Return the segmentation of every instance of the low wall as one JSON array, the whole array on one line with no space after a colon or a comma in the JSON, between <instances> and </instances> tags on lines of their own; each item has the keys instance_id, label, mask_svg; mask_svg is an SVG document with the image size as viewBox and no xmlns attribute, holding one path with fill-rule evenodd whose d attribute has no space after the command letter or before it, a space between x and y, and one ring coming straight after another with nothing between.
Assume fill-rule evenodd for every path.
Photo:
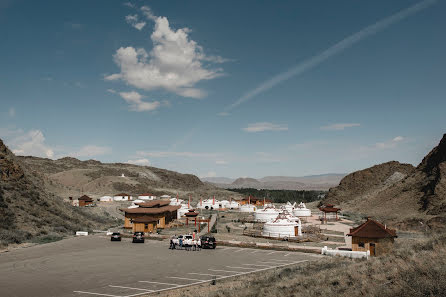
<instances>
[{"instance_id":1,"label":"low wall","mask_svg":"<svg viewBox=\"0 0 446 297\"><path fill-rule=\"evenodd\" d=\"M335 256L339 256L357 259L364 258L368 259L370 256L370 251L363 252L357 251L350 251L333 249L329 248L325 245L323 249L322 247L321 253L322 255Z\"/></svg>"},{"instance_id":2,"label":"low wall","mask_svg":"<svg viewBox=\"0 0 446 297\"><path fill-rule=\"evenodd\" d=\"M310 247L291 245L281 245L270 243L265 243L247 242L228 240L229 241L217 240L217 245L228 246L240 247L245 248L252 248L265 249L283 251L297 251L307 253L311 253L320 254L322 249L315 247Z\"/></svg>"}]
</instances>

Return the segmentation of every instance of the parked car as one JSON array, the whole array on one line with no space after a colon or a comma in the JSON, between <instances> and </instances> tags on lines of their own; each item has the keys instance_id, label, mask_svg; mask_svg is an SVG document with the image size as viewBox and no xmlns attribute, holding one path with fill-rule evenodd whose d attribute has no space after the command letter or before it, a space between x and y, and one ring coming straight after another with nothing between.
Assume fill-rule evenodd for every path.
<instances>
[{"instance_id":1,"label":"parked car","mask_svg":"<svg viewBox=\"0 0 446 297\"><path fill-rule=\"evenodd\" d=\"M193 244L193 236L191 235L184 235L183 238L183 246L187 247L191 247Z\"/></svg>"},{"instance_id":2,"label":"parked car","mask_svg":"<svg viewBox=\"0 0 446 297\"><path fill-rule=\"evenodd\" d=\"M121 234L119 232L115 232L111 234L111 241L121 241Z\"/></svg>"},{"instance_id":3,"label":"parked car","mask_svg":"<svg viewBox=\"0 0 446 297\"><path fill-rule=\"evenodd\" d=\"M216 247L216 241L214 237L212 236L202 236L201 239L201 247L204 248L208 248L215 249Z\"/></svg>"},{"instance_id":4,"label":"parked car","mask_svg":"<svg viewBox=\"0 0 446 297\"><path fill-rule=\"evenodd\" d=\"M144 232L134 232L132 242L135 243L144 243Z\"/></svg>"}]
</instances>

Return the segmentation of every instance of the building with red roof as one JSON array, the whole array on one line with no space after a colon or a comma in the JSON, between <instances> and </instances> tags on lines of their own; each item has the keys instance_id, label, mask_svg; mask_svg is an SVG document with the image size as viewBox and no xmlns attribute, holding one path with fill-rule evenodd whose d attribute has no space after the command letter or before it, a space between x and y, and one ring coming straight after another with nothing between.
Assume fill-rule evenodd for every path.
<instances>
[{"instance_id":1,"label":"building with red roof","mask_svg":"<svg viewBox=\"0 0 446 297\"><path fill-rule=\"evenodd\" d=\"M380 255L386 253L392 249L393 247L394 240L397 236L395 230L387 228L387 226L380 223L374 220L368 218L367 221L355 228L351 229L349 234L346 235L352 237L352 251L370 251L370 255L373 256Z\"/></svg>"}]
</instances>

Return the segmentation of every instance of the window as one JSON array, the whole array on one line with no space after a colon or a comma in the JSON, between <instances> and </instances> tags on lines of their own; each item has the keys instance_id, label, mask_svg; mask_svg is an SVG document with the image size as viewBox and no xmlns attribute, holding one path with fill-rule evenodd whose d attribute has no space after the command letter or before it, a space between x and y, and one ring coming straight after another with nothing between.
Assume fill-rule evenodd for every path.
<instances>
[{"instance_id":1,"label":"window","mask_svg":"<svg viewBox=\"0 0 446 297\"><path fill-rule=\"evenodd\" d=\"M365 246L364 242L359 242L358 245L359 248L364 248Z\"/></svg>"}]
</instances>

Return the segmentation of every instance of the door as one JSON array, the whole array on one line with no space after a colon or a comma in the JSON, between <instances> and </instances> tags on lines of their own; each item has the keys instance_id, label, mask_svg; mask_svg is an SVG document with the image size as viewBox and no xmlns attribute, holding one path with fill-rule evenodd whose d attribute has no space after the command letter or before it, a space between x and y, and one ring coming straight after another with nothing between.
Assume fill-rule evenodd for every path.
<instances>
[{"instance_id":1,"label":"door","mask_svg":"<svg viewBox=\"0 0 446 297\"><path fill-rule=\"evenodd\" d=\"M298 236L298 226L295 226L294 228L294 232L296 237Z\"/></svg>"},{"instance_id":2,"label":"door","mask_svg":"<svg viewBox=\"0 0 446 297\"><path fill-rule=\"evenodd\" d=\"M370 243L370 249L369 247L370 253L371 256L375 256L375 243Z\"/></svg>"}]
</instances>

